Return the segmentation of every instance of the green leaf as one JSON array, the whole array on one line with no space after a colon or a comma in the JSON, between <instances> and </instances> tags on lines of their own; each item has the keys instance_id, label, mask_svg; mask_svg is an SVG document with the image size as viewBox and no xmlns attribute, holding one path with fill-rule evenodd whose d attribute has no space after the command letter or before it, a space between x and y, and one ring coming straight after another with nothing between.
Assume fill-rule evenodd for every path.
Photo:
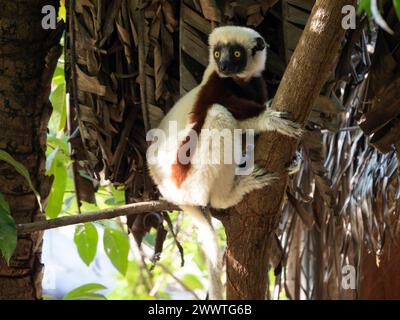
<instances>
[{"instance_id":1,"label":"green leaf","mask_svg":"<svg viewBox=\"0 0 400 320\"><path fill-rule=\"evenodd\" d=\"M95 204L83 201L81 201L81 211L84 212L90 212L99 210L99 207Z\"/></svg>"},{"instance_id":2,"label":"green leaf","mask_svg":"<svg viewBox=\"0 0 400 320\"><path fill-rule=\"evenodd\" d=\"M358 6L358 14L361 14L364 10L370 18L371 14L372 16L371 7L371 0L360 0Z\"/></svg>"},{"instance_id":3,"label":"green leaf","mask_svg":"<svg viewBox=\"0 0 400 320\"><path fill-rule=\"evenodd\" d=\"M74 195L69 195L71 196L64 197L62 208L62 210L61 210L63 213L69 211L73 205L75 202L76 204L76 196ZM73 211L75 212L74 213L78 210L77 209Z\"/></svg>"},{"instance_id":4,"label":"green leaf","mask_svg":"<svg viewBox=\"0 0 400 320\"><path fill-rule=\"evenodd\" d=\"M42 212L42 207L40 197L40 195L33 185L28 171L24 165L14 159L10 154L3 150L0 150L0 160L4 161L5 162L14 167L16 171L26 179L36 198L39 206Z\"/></svg>"},{"instance_id":5,"label":"green leaf","mask_svg":"<svg viewBox=\"0 0 400 320\"><path fill-rule=\"evenodd\" d=\"M111 191L108 193L104 194L100 194L100 192L98 193L102 196L100 200L104 199L103 200L104 204L108 206L113 206L122 205L126 203L125 198L125 191L122 189L118 189L111 185L112 186L108 186L108 191ZM98 191L102 191L101 189Z\"/></svg>"},{"instance_id":6,"label":"green leaf","mask_svg":"<svg viewBox=\"0 0 400 320\"><path fill-rule=\"evenodd\" d=\"M64 73L65 59L64 54L62 54L59 58L56 69L53 75L52 81L52 85L59 85L63 83L65 83L65 71Z\"/></svg>"},{"instance_id":7,"label":"green leaf","mask_svg":"<svg viewBox=\"0 0 400 320\"><path fill-rule=\"evenodd\" d=\"M65 159L69 159L69 151L68 140L68 136L64 134L57 137L52 134L49 134L47 138L47 143L55 148L59 147L63 152L64 156L65 154Z\"/></svg>"},{"instance_id":8,"label":"green leaf","mask_svg":"<svg viewBox=\"0 0 400 320\"><path fill-rule=\"evenodd\" d=\"M53 113L50 122L56 132L61 131L64 129L66 122L66 102L65 83L62 83L57 86L55 90L51 93L50 98L53 108Z\"/></svg>"},{"instance_id":9,"label":"green leaf","mask_svg":"<svg viewBox=\"0 0 400 320\"><path fill-rule=\"evenodd\" d=\"M106 300L105 296L96 292L106 289L106 287L101 284L91 283L90 283L79 287L71 291L64 296L63 300Z\"/></svg>"},{"instance_id":10,"label":"green leaf","mask_svg":"<svg viewBox=\"0 0 400 320\"><path fill-rule=\"evenodd\" d=\"M17 244L17 230L15 222L11 215L9 206L3 194L0 192L0 251L3 255L8 265L12 255L16 248Z\"/></svg>"},{"instance_id":11,"label":"green leaf","mask_svg":"<svg viewBox=\"0 0 400 320\"><path fill-rule=\"evenodd\" d=\"M11 214L11 211L9 205L4 196L1 192L0 195L0 210L2 210L8 214Z\"/></svg>"},{"instance_id":12,"label":"green leaf","mask_svg":"<svg viewBox=\"0 0 400 320\"><path fill-rule=\"evenodd\" d=\"M49 172L54 175L55 179L54 179L48 199L46 207L46 215L51 218L56 218L60 213L62 208L64 195L66 189L67 179L67 169L64 162L60 158L56 156L52 163L52 167Z\"/></svg>"},{"instance_id":13,"label":"green leaf","mask_svg":"<svg viewBox=\"0 0 400 320\"><path fill-rule=\"evenodd\" d=\"M127 270L129 249L129 242L128 237L126 233L116 229L112 228L105 228L104 230L103 243L105 251L110 260L116 269L123 275L125 275Z\"/></svg>"},{"instance_id":14,"label":"green leaf","mask_svg":"<svg viewBox=\"0 0 400 320\"><path fill-rule=\"evenodd\" d=\"M59 151L59 147L57 147L49 153L46 157L46 175L51 175L51 174L50 170L52 169L54 161L56 156Z\"/></svg>"},{"instance_id":15,"label":"green leaf","mask_svg":"<svg viewBox=\"0 0 400 320\"><path fill-rule=\"evenodd\" d=\"M75 230L74 241L77 247L79 254L81 258L85 263L85 264L89 266L96 256L98 240L98 233L96 227L91 223L87 223L76 226Z\"/></svg>"},{"instance_id":16,"label":"green leaf","mask_svg":"<svg viewBox=\"0 0 400 320\"><path fill-rule=\"evenodd\" d=\"M182 279L183 283L193 290L196 289L201 289L203 288L203 284L201 282L198 278L198 277L192 274L187 274L182 277Z\"/></svg>"},{"instance_id":17,"label":"green leaf","mask_svg":"<svg viewBox=\"0 0 400 320\"><path fill-rule=\"evenodd\" d=\"M400 19L400 0L393 0L393 4L397 14L398 18Z\"/></svg>"},{"instance_id":18,"label":"green leaf","mask_svg":"<svg viewBox=\"0 0 400 320\"><path fill-rule=\"evenodd\" d=\"M58 15L59 20L60 19L64 19L62 20L66 21L66 9L62 2L60 0L60 5Z\"/></svg>"}]
</instances>

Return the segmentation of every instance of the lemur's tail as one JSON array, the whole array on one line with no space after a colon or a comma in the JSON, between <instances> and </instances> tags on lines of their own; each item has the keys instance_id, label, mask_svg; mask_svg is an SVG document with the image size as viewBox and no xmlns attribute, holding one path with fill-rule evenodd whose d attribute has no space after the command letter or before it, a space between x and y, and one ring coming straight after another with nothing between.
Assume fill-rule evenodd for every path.
<instances>
[{"instance_id":1,"label":"lemur's tail","mask_svg":"<svg viewBox=\"0 0 400 320\"><path fill-rule=\"evenodd\" d=\"M211 223L206 217L199 207L193 206L180 206L184 212L190 214L193 219L196 226L199 230L199 239L202 249L206 255L209 273L210 284L209 289L209 296L210 300L219 300L223 299L223 286L221 280L221 276L222 270L220 254L216 235Z\"/></svg>"}]
</instances>

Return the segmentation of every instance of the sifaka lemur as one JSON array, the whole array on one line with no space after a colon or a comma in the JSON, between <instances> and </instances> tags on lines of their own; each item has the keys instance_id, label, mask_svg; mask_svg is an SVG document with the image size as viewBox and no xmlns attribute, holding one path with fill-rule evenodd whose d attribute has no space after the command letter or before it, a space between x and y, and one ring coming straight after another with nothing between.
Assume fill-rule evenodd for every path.
<instances>
[{"instance_id":1,"label":"sifaka lemur","mask_svg":"<svg viewBox=\"0 0 400 320\"><path fill-rule=\"evenodd\" d=\"M255 165L249 175L236 175L238 163L219 161L203 161L216 157L224 160L225 144L234 142L222 138L218 139L219 144L210 146L204 140L211 137L209 131L216 132L224 130L233 131L237 129L254 130L255 134L269 130L278 132L284 135L296 138L301 134L300 126L288 119L285 114L275 111L268 107L266 84L262 76L265 67L267 54L266 42L260 34L254 30L246 27L226 26L215 28L209 36L209 63L204 73L201 83L181 98L163 119L158 128L166 133L166 138L153 142L147 156L149 170L163 197L168 201L177 205L185 212L191 214L200 230L203 249L208 255L210 267L210 299L222 299L222 288L219 273L221 263L215 234L209 220L204 215L201 208L207 206L218 209L225 209L236 205L243 199L244 195L254 190L262 188L277 178L277 174L269 173L265 168ZM174 136L169 133L171 122L175 125L178 134Z\"/></svg>"}]
</instances>

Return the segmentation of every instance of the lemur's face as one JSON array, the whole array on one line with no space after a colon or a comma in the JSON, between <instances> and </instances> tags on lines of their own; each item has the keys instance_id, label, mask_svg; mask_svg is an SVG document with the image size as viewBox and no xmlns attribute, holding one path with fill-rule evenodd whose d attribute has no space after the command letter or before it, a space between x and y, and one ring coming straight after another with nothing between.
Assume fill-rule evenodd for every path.
<instances>
[{"instance_id":1,"label":"lemur's face","mask_svg":"<svg viewBox=\"0 0 400 320\"><path fill-rule=\"evenodd\" d=\"M237 74L241 72L246 68L247 64L247 53L244 47L238 44L218 44L214 47L213 56L216 64L220 73L227 76L231 76Z\"/></svg>"},{"instance_id":2,"label":"lemur's face","mask_svg":"<svg viewBox=\"0 0 400 320\"><path fill-rule=\"evenodd\" d=\"M220 77L230 77L242 81L246 81L253 77L258 77L264 71L267 53L266 42L258 32L250 28L237 26L222 26L214 29L209 37L210 70L217 72Z\"/></svg>"}]
</instances>

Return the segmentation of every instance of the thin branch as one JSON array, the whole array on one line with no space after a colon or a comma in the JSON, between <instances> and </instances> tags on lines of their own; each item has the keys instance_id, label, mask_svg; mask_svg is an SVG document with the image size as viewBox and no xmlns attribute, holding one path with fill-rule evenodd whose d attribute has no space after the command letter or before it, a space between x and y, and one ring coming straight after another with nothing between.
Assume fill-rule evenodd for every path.
<instances>
[{"instance_id":1,"label":"thin branch","mask_svg":"<svg viewBox=\"0 0 400 320\"><path fill-rule=\"evenodd\" d=\"M141 266L139 267L140 272L139 274L143 283L143 284L146 288L147 292L151 292L154 287L153 279L152 274L148 268L145 262L145 254L143 250L138 244L131 233L129 234L130 238L134 240L131 242L135 248L138 252L140 257L139 261ZM131 245L130 247L133 254L134 255L136 254L135 253ZM147 278L144 273L144 272L146 272ZM155 292L156 296L157 292Z\"/></svg>"},{"instance_id":2,"label":"thin branch","mask_svg":"<svg viewBox=\"0 0 400 320\"><path fill-rule=\"evenodd\" d=\"M122 216L147 213L154 211L166 211L179 210L177 206L164 201L151 201L147 202L135 203L98 211L88 212L77 215L62 217L54 219L40 221L24 224L17 224L17 230L18 234L22 234L31 233L37 231L52 229L70 225L107 219L110 219Z\"/></svg>"},{"instance_id":3,"label":"thin branch","mask_svg":"<svg viewBox=\"0 0 400 320\"><path fill-rule=\"evenodd\" d=\"M181 258L181 266L182 268L185 264L184 255L184 250L181 244L177 238L177 232L174 231L173 225L171 220L168 214L166 213L163 214L165 220L166 220L168 228L170 232L179 251Z\"/></svg>"},{"instance_id":4,"label":"thin branch","mask_svg":"<svg viewBox=\"0 0 400 320\"><path fill-rule=\"evenodd\" d=\"M158 263L157 266L161 267L163 270L165 272L171 276L180 286L195 297L195 299L199 300L203 300L196 294L196 292L190 288L181 280L167 267L161 263Z\"/></svg>"}]
</instances>

